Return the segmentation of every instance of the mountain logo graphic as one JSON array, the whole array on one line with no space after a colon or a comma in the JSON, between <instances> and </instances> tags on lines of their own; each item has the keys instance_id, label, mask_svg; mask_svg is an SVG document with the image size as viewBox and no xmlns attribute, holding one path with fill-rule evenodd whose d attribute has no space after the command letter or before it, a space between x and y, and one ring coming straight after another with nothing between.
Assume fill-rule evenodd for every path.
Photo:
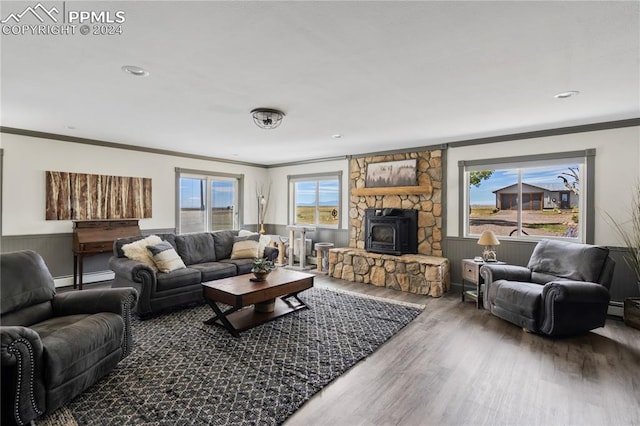
<instances>
[{"instance_id":1,"label":"mountain logo graphic","mask_svg":"<svg viewBox=\"0 0 640 426\"><path fill-rule=\"evenodd\" d=\"M26 16L30 14L32 15L42 23L46 22L45 21L44 17L47 17L55 23L59 22L58 21L54 14L58 15L59 11L55 6L50 9L48 9L40 3L35 6L29 6L20 13L13 13L9 14L6 18L0 21L0 23L4 24L12 20L16 23L18 23Z\"/></svg>"}]
</instances>

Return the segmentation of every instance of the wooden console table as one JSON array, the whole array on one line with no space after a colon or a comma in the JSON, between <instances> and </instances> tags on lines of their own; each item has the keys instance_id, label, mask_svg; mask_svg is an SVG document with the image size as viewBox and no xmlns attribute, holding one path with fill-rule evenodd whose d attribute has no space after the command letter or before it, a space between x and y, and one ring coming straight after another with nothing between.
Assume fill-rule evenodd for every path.
<instances>
[{"instance_id":1,"label":"wooden console table","mask_svg":"<svg viewBox=\"0 0 640 426\"><path fill-rule=\"evenodd\" d=\"M74 255L73 276L73 288L75 289L77 283L79 290L82 290L83 280L83 262L85 257L113 251L113 242L119 238L142 235L138 223L138 219L114 219L110 220L93 220L73 221L73 251Z\"/></svg>"}]
</instances>

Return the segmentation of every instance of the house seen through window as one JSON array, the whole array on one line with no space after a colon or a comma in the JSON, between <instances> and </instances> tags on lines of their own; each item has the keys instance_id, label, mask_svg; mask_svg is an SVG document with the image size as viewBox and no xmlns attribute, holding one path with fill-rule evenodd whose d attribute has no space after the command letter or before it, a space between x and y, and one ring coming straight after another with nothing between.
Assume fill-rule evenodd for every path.
<instances>
[{"instance_id":1,"label":"house seen through window","mask_svg":"<svg viewBox=\"0 0 640 426\"><path fill-rule=\"evenodd\" d=\"M550 161L533 161L516 164L476 164L465 169L466 186L468 190L467 199L466 236L476 236L487 230L491 230L500 238L508 237L519 238L564 238L584 242L585 219L584 210L586 194L584 193L585 171L585 163L581 158Z\"/></svg>"}]
</instances>

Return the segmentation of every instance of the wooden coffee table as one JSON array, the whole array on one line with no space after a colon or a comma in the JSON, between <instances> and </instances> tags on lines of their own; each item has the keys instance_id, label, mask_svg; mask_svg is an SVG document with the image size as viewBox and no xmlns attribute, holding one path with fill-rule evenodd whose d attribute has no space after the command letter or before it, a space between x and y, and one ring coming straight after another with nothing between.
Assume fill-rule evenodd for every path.
<instances>
[{"instance_id":1,"label":"wooden coffee table","mask_svg":"<svg viewBox=\"0 0 640 426\"><path fill-rule=\"evenodd\" d=\"M208 325L216 324L225 327L234 337L239 337L239 333L246 330L292 312L309 307L298 298L297 294L313 286L314 275L297 271L278 268L270 273L265 281L261 282L250 281L254 274L248 274L202 283L204 298L216 315L203 322ZM232 307L223 312L216 302L223 303ZM253 309L248 307L253 304Z\"/></svg>"}]
</instances>

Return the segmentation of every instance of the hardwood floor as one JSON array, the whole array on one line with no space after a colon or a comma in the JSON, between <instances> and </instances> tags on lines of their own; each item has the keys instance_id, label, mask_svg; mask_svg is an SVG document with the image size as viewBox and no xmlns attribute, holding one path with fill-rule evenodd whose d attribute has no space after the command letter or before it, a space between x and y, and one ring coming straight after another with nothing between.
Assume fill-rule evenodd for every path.
<instances>
[{"instance_id":1,"label":"hardwood floor","mask_svg":"<svg viewBox=\"0 0 640 426\"><path fill-rule=\"evenodd\" d=\"M424 312L370 357L360 363L317 394L286 422L284 426L311 425L632 425L640 425L640 330L626 327L621 320L608 319L606 326L580 337L552 339L529 333L482 310L477 310L474 303L462 303L457 293L437 299L401 293L397 291L318 276L316 285L336 288L427 305Z\"/></svg>"},{"instance_id":2,"label":"hardwood floor","mask_svg":"<svg viewBox=\"0 0 640 426\"><path fill-rule=\"evenodd\" d=\"M626 327L621 320L609 319L606 326L580 337L552 339L524 332L518 327L476 308L474 303L460 301L459 294L453 293L438 299L404 293L384 288L344 281L317 275L315 285L426 305L424 312L377 351L318 393L286 422L284 426L334 425L640 425L640 330ZM87 285L88 290L101 285Z\"/></svg>"}]
</instances>

